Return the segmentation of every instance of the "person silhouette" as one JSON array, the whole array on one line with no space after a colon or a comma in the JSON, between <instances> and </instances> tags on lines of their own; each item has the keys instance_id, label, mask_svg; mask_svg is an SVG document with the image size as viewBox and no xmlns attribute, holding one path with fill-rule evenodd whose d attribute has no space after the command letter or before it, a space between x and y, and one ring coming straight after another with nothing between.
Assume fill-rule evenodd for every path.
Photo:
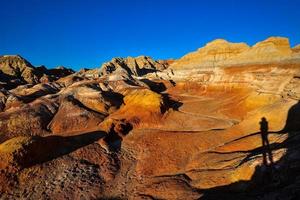
<instances>
[{"instance_id":1,"label":"person silhouette","mask_svg":"<svg viewBox=\"0 0 300 200\"><path fill-rule=\"evenodd\" d=\"M264 117L262 117L260 123L259 121L261 134L262 139L263 155L263 164L266 166L273 166L273 158L268 138L268 131L269 127L268 126L268 122L266 118Z\"/></svg>"}]
</instances>

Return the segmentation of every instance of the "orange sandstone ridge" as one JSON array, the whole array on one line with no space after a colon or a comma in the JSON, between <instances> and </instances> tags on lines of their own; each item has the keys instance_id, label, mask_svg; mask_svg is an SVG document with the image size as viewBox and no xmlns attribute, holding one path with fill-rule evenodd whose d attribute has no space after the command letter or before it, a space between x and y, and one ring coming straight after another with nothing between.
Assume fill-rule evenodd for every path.
<instances>
[{"instance_id":1,"label":"orange sandstone ridge","mask_svg":"<svg viewBox=\"0 0 300 200\"><path fill-rule=\"evenodd\" d=\"M255 64L262 64L284 62L292 63L293 62L299 62L300 56L299 52L297 50L297 46L293 49L290 48L289 40L287 38L279 37L271 37L263 41L257 43L251 47L244 43L231 43L227 41L222 39L218 39L206 44L205 46L199 49L195 52L190 53L184 56L172 64L172 68L177 69L182 69L202 67L230 66L236 65Z\"/></svg>"},{"instance_id":2,"label":"orange sandstone ridge","mask_svg":"<svg viewBox=\"0 0 300 200\"><path fill-rule=\"evenodd\" d=\"M214 40L203 47L177 60L156 61L147 56L116 58L96 69L84 69L76 72L63 68L48 70L44 67L34 67L21 56L0 56L0 199L259 199L295 199L299 198L300 170L300 62L299 45L291 49L287 38L271 37L250 47L244 43L231 43L221 39Z\"/></svg>"}]
</instances>

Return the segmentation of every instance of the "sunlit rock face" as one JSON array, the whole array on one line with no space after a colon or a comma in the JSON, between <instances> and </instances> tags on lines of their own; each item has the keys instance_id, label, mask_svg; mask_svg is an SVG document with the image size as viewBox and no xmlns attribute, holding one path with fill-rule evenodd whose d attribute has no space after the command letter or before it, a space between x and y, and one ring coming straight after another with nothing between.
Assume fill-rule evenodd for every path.
<instances>
[{"instance_id":1,"label":"sunlit rock face","mask_svg":"<svg viewBox=\"0 0 300 200\"><path fill-rule=\"evenodd\" d=\"M159 61L154 60L150 57L146 56L139 56L137 57L117 58L113 58L112 60L108 62L103 64L100 69L96 69L87 71L83 73L85 76L90 77L95 77L114 74L114 77L118 76L119 79L123 77L126 78L131 78L131 76L142 76L147 74L150 73L161 71L167 68L170 62L166 61L158 60Z\"/></svg>"},{"instance_id":2,"label":"sunlit rock face","mask_svg":"<svg viewBox=\"0 0 300 200\"><path fill-rule=\"evenodd\" d=\"M232 43L222 39L215 40L194 52L188 54L177 60L155 61L148 56L117 58L99 68L90 70L85 69L75 73L55 72L58 79L50 79L44 82L39 75L36 81L27 81L18 74L13 74L11 70L27 68L37 69L20 58L13 62L12 68L7 71L2 70L1 78L23 79L11 88L10 81L1 81L0 100L0 199L71 199L75 198L90 199L281 199L297 199L299 192L300 151L299 147L300 133L300 62L299 45L291 48L287 38L271 37L250 47L244 43Z\"/></svg>"},{"instance_id":3,"label":"sunlit rock face","mask_svg":"<svg viewBox=\"0 0 300 200\"><path fill-rule=\"evenodd\" d=\"M276 37L271 37L263 41L257 43L251 47L244 43L232 43L222 39L218 39L206 44L205 46L199 49L195 52L189 53L173 63L171 67L175 69L185 69L210 67L223 66L229 66L251 64L262 64L284 62L295 62L299 61L298 47L291 49L288 38Z\"/></svg>"}]
</instances>

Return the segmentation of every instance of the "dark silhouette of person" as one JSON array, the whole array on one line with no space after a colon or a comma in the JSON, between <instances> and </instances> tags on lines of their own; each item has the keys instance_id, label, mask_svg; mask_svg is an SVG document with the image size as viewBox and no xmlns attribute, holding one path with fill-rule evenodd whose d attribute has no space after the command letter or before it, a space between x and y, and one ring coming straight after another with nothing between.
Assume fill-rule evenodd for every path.
<instances>
[{"instance_id":1,"label":"dark silhouette of person","mask_svg":"<svg viewBox=\"0 0 300 200\"><path fill-rule=\"evenodd\" d=\"M269 127L268 126L268 122L265 117L262 117L260 123L259 121L261 134L262 139L263 163L267 168L268 166L272 167L274 162L273 163L273 158L268 138L268 131Z\"/></svg>"}]
</instances>

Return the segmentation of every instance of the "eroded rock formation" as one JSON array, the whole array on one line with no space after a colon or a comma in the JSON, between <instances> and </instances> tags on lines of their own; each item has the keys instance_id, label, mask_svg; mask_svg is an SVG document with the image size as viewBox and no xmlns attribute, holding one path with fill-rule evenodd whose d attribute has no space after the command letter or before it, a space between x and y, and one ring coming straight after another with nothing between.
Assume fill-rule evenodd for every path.
<instances>
[{"instance_id":1,"label":"eroded rock formation","mask_svg":"<svg viewBox=\"0 0 300 200\"><path fill-rule=\"evenodd\" d=\"M73 70L62 67L58 67L54 69L47 69L43 66L35 67L25 59L18 55L6 55L4 56L0 56L0 86L9 89L15 88L17 86L25 84L30 84L45 83L56 80L60 78L74 73Z\"/></svg>"},{"instance_id":2,"label":"eroded rock formation","mask_svg":"<svg viewBox=\"0 0 300 200\"><path fill-rule=\"evenodd\" d=\"M292 62L299 62L299 54L296 47L293 49L290 48L289 40L287 38L277 37L271 37L263 41L257 43L251 47L244 43L232 43L222 39L218 39L206 44L206 46L197 50L196 52L193 52L184 56L172 64L172 67L176 69L184 67L185 68L193 68L225 66L245 65L254 64L267 64L271 63Z\"/></svg>"},{"instance_id":3,"label":"eroded rock formation","mask_svg":"<svg viewBox=\"0 0 300 200\"><path fill-rule=\"evenodd\" d=\"M255 199L297 199L299 195L300 148L299 144L300 136L300 57L298 46L291 48L287 38L271 37L251 47L244 43L232 43L219 39L209 43L204 47L175 61L154 61L150 57L124 58L116 58L97 69L80 71L75 73L58 71L52 72L57 77L44 82L41 75L35 71L41 71L19 57L9 64L2 64L0 99L0 198L7 199ZM16 85L11 85L15 79L21 79ZM1 60L9 58L4 56Z\"/></svg>"}]
</instances>

